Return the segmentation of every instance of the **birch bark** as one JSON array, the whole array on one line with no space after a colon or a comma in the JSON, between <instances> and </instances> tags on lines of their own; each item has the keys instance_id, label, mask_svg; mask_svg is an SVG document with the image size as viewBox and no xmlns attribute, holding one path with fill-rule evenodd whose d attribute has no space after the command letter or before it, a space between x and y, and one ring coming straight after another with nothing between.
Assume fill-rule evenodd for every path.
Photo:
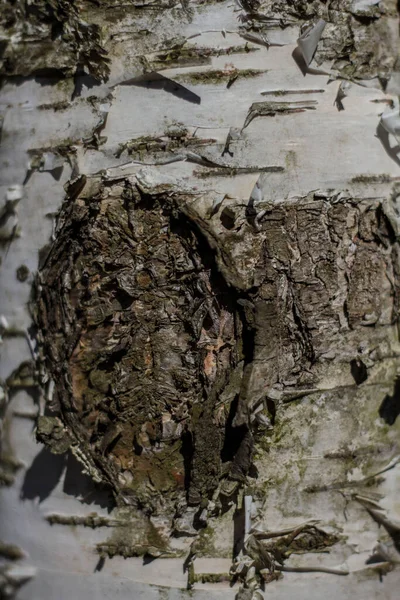
<instances>
[{"instance_id":1,"label":"birch bark","mask_svg":"<svg viewBox=\"0 0 400 600\"><path fill-rule=\"evenodd\" d=\"M2 90L1 95L1 334L2 420L0 586L4 597L46 600L76 598L257 598L263 589L274 598L397 597L398 582L399 394L398 288L399 282L398 14L396 1L295 2L247 1L72 2L44 1L1 3Z\"/></svg>"}]
</instances>

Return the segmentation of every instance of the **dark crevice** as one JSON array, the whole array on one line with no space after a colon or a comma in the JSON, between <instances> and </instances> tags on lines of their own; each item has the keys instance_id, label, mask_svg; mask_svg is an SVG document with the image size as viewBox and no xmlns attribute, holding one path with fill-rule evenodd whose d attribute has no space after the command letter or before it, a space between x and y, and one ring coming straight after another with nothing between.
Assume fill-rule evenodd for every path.
<instances>
[{"instance_id":1,"label":"dark crevice","mask_svg":"<svg viewBox=\"0 0 400 600\"><path fill-rule=\"evenodd\" d=\"M181 446L180 451L183 458L184 466L184 487L187 493L188 489L189 490L191 478L192 461L194 449L193 438L192 433L186 428L183 432L181 438Z\"/></svg>"},{"instance_id":2,"label":"dark crevice","mask_svg":"<svg viewBox=\"0 0 400 600\"><path fill-rule=\"evenodd\" d=\"M349 311L348 304L348 300L346 299L343 304L343 313L345 317L347 323L350 329L352 329L351 321ZM347 275L348 274L345 275L346 279L347 285L349 285L349 279Z\"/></svg>"},{"instance_id":3,"label":"dark crevice","mask_svg":"<svg viewBox=\"0 0 400 600\"><path fill-rule=\"evenodd\" d=\"M122 437L122 433L118 433L116 437L108 444L104 451L104 455L107 455L112 452L115 447L121 438Z\"/></svg>"},{"instance_id":4,"label":"dark crevice","mask_svg":"<svg viewBox=\"0 0 400 600\"><path fill-rule=\"evenodd\" d=\"M235 214L233 210L227 207L225 207L221 213L220 218L221 223L223 227L229 230L233 229L235 225Z\"/></svg>"},{"instance_id":5,"label":"dark crevice","mask_svg":"<svg viewBox=\"0 0 400 600\"><path fill-rule=\"evenodd\" d=\"M51 37L52 41L54 41L62 36L63 32L63 24L60 22L56 21L51 24Z\"/></svg>"},{"instance_id":6,"label":"dark crevice","mask_svg":"<svg viewBox=\"0 0 400 600\"><path fill-rule=\"evenodd\" d=\"M276 406L275 401L269 398L266 398L266 402L268 413L269 411L272 426L276 425L275 424L276 416Z\"/></svg>"},{"instance_id":7,"label":"dark crevice","mask_svg":"<svg viewBox=\"0 0 400 600\"><path fill-rule=\"evenodd\" d=\"M353 11L352 16L360 25L368 26L370 25L379 19L380 15L379 13L378 13L374 15L365 15L355 14Z\"/></svg>"},{"instance_id":8,"label":"dark crevice","mask_svg":"<svg viewBox=\"0 0 400 600\"><path fill-rule=\"evenodd\" d=\"M233 287L228 284L217 266L215 252L210 246L204 234L198 226L185 216L181 214L177 217L171 215L170 220L171 231L184 240L189 252L193 255L193 243L195 243L195 250L201 260L201 265L205 270L209 272L210 282L214 297L218 303L223 305L225 309L232 313L236 312L235 311L237 292Z\"/></svg>"},{"instance_id":9,"label":"dark crevice","mask_svg":"<svg viewBox=\"0 0 400 600\"><path fill-rule=\"evenodd\" d=\"M133 442L133 449L136 456L140 456L141 455L143 451L143 447L139 444L135 435Z\"/></svg>"},{"instance_id":10,"label":"dark crevice","mask_svg":"<svg viewBox=\"0 0 400 600\"><path fill-rule=\"evenodd\" d=\"M119 304L120 304L122 309L125 310L129 308L132 304L133 300L132 296L129 293L124 290L120 288L117 288L115 292L115 298Z\"/></svg>"},{"instance_id":11,"label":"dark crevice","mask_svg":"<svg viewBox=\"0 0 400 600\"><path fill-rule=\"evenodd\" d=\"M240 552L244 552L244 541L245 521L244 504L241 509L236 510L233 517L234 529L232 557L234 559L238 556Z\"/></svg>"},{"instance_id":12,"label":"dark crevice","mask_svg":"<svg viewBox=\"0 0 400 600\"><path fill-rule=\"evenodd\" d=\"M249 300L243 298L239 298L237 303L238 307L238 313L242 323L242 350L244 358L244 366L251 364L254 358L256 332L255 321L255 308L253 303Z\"/></svg>"},{"instance_id":13,"label":"dark crevice","mask_svg":"<svg viewBox=\"0 0 400 600\"><path fill-rule=\"evenodd\" d=\"M246 477L249 473L252 464L252 460L254 445L253 435L247 426L241 426L236 428L239 432L240 444L234 456L230 469L230 478L240 482L244 482Z\"/></svg>"},{"instance_id":14,"label":"dark crevice","mask_svg":"<svg viewBox=\"0 0 400 600\"><path fill-rule=\"evenodd\" d=\"M247 426L233 427L232 423L236 414L238 405L238 397L237 395L233 401L232 401L225 429L224 444L221 453L221 459L223 463L232 461L238 450L247 431Z\"/></svg>"},{"instance_id":15,"label":"dark crevice","mask_svg":"<svg viewBox=\"0 0 400 600\"><path fill-rule=\"evenodd\" d=\"M379 416L389 425L394 425L397 418L400 413L400 377L398 377L395 382L394 390L392 395L387 394L383 400L379 408Z\"/></svg>"},{"instance_id":16,"label":"dark crevice","mask_svg":"<svg viewBox=\"0 0 400 600\"><path fill-rule=\"evenodd\" d=\"M368 372L366 366L362 360L357 357L350 362L351 373L354 379L356 384L359 385L368 379Z\"/></svg>"},{"instance_id":17,"label":"dark crevice","mask_svg":"<svg viewBox=\"0 0 400 600\"><path fill-rule=\"evenodd\" d=\"M385 248L392 246L396 243L396 235L392 225L386 215L382 206L380 205L376 211L376 215L378 226L376 236L377 241L383 244Z\"/></svg>"},{"instance_id":18,"label":"dark crevice","mask_svg":"<svg viewBox=\"0 0 400 600\"><path fill-rule=\"evenodd\" d=\"M245 211L245 216L248 223L253 227L255 227L255 218L257 215L257 211L255 207L254 206L254 199L251 195Z\"/></svg>"},{"instance_id":19,"label":"dark crevice","mask_svg":"<svg viewBox=\"0 0 400 600\"><path fill-rule=\"evenodd\" d=\"M112 372L115 365L121 361L127 353L127 349L125 348L112 353L108 358L97 365L97 369L108 372Z\"/></svg>"},{"instance_id":20,"label":"dark crevice","mask_svg":"<svg viewBox=\"0 0 400 600\"><path fill-rule=\"evenodd\" d=\"M199 530L206 528L207 524L207 522L201 518L201 516L203 512L203 508L201 505L198 510L195 514L193 520L193 525L194 529Z\"/></svg>"}]
</instances>

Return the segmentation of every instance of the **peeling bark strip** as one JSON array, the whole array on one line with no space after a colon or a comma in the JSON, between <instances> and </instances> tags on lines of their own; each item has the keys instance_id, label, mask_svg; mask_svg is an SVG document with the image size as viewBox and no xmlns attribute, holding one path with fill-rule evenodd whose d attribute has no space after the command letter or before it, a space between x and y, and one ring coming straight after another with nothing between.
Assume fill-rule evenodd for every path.
<instances>
[{"instance_id":1,"label":"peeling bark strip","mask_svg":"<svg viewBox=\"0 0 400 600\"><path fill-rule=\"evenodd\" d=\"M275 101L265 102L257 102L252 104L245 121L243 128L244 129L251 123L254 118L261 116L271 116L273 117L277 114L290 114L299 112L303 112L306 110L315 110L318 101L310 100L312 101L282 102Z\"/></svg>"},{"instance_id":2,"label":"peeling bark strip","mask_svg":"<svg viewBox=\"0 0 400 600\"><path fill-rule=\"evenodd\" d=\"M220 206L210 218L210 206L205 206L206 219L193 206L203 198L174 184L151 185L140 175L108 181L97 177L89 179L63 205L55 242L38 277L35 317L49 372L55 381L59 412L58 417L41 417L37 435L56 453L71 447L91 474L111 485L118 500L156 512L181 505L186 493L189 505L206 504L217 489L228 496L246 476L251 465L253 435L263 428L266 399L283 397L292 390L319 388L329 368L349 367L360 351L367 327L374 327L376 341L387 339L387 330L398 318L398 245L380 201L358 201L345 194L310 193L306 198L266 205L254 228L255 214L241 205L229 210L229 224Z\"/></svg>"}]
</instances>

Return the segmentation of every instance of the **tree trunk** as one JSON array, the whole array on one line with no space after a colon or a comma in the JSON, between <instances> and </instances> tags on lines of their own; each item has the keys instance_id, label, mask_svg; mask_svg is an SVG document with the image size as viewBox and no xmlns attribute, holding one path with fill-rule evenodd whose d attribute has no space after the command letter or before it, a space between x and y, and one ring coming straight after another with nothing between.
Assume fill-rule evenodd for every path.
<instances>
[{"instance_id":1,"label":"tree trunk","mask_svg":"<svg viewBox=\"0 0 400 600\"><path fill-rule=\"evenodd\" d=\"M47 600L72 598L232 598L256 600L264 593L275 598L317 598L331 594L361 598L396 597L400 543L398 483L400 390L398 315L399 311L399 134L398 15L395 1L156 1L142 2L41 0L36 2L2 2L2 123L1 304L2 450L0 470L1 496L0 597Z\"/></svg>"}]
</instances>

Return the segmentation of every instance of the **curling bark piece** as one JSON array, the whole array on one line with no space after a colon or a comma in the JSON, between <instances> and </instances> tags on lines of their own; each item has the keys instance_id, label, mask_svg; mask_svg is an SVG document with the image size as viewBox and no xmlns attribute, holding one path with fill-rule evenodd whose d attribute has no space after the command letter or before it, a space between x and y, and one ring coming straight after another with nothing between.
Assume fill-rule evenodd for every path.
<instances>
[{"instance_id":1,"label":"curling bark piece","mask_svg":"<svg viewBox=\"0 0 400 600\"><path fill-rule=\"evenodd\" d=\"M325 27L326 23L323 19L320 19L315 25L309 28L298 38L297 43L300 50L304 59L306 66L308 67L312 60L318 45L320 38Z\"/></svg>"}]
</instances>

